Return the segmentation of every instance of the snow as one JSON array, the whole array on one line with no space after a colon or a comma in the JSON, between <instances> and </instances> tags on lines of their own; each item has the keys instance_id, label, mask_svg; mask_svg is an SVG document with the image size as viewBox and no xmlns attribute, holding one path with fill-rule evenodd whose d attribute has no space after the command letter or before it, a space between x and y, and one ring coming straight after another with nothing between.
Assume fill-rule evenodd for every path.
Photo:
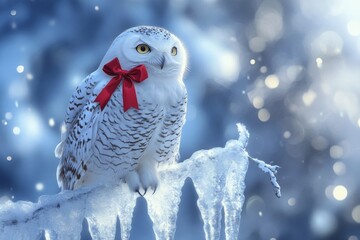
<instances>
[{"instance_id":1,"label":"snow","mask_svg":"<svg viewBox=\"0 0 360 240\"><path fill-rule=\"evenodd\" d=\"M225 233L226 239L238 239L242 207L244 203L245 177L248 167L249 158L255 161L264 172L269 173L277 196L281 197L280 188L275 177L277 166L272 166L262 161L251 158L245 150L249 135L244 125L238 123L239 139L228 141L224 148L215 148L208 150L201 150L196 152L188 159L180 163L165 164L159 166L159 173L160 185L154 194L148 193L144 196L148 205L148 213L153 224L153 228L156 238L162 240L173 239L175 234L177 216L181 199L181 191L186 179L191 178L199 198L197 204L203 220L206 239L220 239L222 210L224 210ZM93 239L115 239L116 223L119 218L121 233L121 239L125 240L130 238L133 211L136 205L136 200L140 195L130 192L125 182L114 186L99 186L92 188L83 188L76 191L65 191L53 196L41 196L37 203L20 201L16 202L5 200L0 206L0 239L39 239L43 233L46 239L80 239L83 219L87 220L89 227L89 231Z\"/></svg>"}]
</instances>

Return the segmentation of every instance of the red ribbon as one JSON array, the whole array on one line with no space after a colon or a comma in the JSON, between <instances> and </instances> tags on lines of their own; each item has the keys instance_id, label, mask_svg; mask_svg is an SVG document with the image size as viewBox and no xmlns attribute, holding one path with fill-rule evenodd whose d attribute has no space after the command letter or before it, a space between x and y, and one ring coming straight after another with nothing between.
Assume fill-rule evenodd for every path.
<instances>
[{"instance_id":1,"label":"red ribbon","mask_svg":"<svg viewBox=\"0 0 360 240\"><path fill-rule=\"evenodd\" d=\"M102 90L99 94L94 101L99 103L102 111L104 109L117 87L120 83L122 79L124 79L122 87L123 93L123 98L124 112L125 112L132 107L139 110L136 94L135 87L133 81L139 83L143 81L148 78L146 67L144 65L140 65L129 70L123 70L117 57L112 60L103 66L103 71L110 76L114 76Z\"/></svg>"}]
</instances>

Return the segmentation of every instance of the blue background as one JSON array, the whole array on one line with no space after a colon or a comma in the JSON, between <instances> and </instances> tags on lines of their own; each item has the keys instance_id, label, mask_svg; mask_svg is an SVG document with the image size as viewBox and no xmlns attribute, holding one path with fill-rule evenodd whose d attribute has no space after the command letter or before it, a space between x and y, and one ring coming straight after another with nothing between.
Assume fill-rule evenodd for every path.
<instances>
[{"instance_id":1,"label":"blue background","mask_svg":"<svg viewBox=\"0 0 360 240\"><path fill-rule=\"evenodd\" d=\"M40 195L58 193L55 174L58 161L52 152L60 139L60 128L70 96L78 83L97 67L114 38L127 28L139 25L157 25L168 29L182 39L189 52L189 70L185 76L189 95L189 108L181 146L181 160L186 159L195 151L224 145L228 139L237 138L236 122L244 122L250 133L249 152L252 156L282 166L277 176L284 193L281 199L276 198L266 175L251 163L246 180L246 201L243 209L240 239L339 239L358 240L360 236L360 181L359 177L360 105L360 2L355 0L330 1L225 0L178 0L76 1L32 0L28 1L0 0L0 196L4 199L36 201ZM195 203L197 197L191 182L187 180L181 204L176 239L204 239L201 218ZM150 221L146 214L146 202L139 198L133 226L132 239L154 239Z\"/></svg>"}]
</instances>

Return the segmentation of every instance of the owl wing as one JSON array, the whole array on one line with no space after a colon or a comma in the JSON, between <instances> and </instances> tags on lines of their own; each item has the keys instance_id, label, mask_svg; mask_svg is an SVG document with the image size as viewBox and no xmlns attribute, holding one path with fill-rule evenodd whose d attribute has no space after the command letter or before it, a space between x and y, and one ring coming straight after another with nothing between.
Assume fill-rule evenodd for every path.
<instances>
[{"instance_id":1,"label":"owl wing","mask_svg":"<svg viewBox=\"0 0 360 240\"><path fill-rule=\"evenodd\" d=\"M56 146L55 151L55 155L57 158L61 158L63 154L64 146L67 138L72 127L93 93L93 90L99 81L95 80L92 74L88 75L76 89L72 95L69 102L68 109L67 107L65 118L61 130L61 142Z\"/></svg>"},{"instance_id":2,"label":"owl wing","mask_svg":"<svg viewBox=\"0 0 360 240\"><path fill-rule=\"evenodd\" d=\"M61 159L57 171L57 179L59 187L63 189L73 189L77 179L80 179L86 171L86 162L90 155L93 141L96 135L97 117L99 113L98 103L93 103L93 99L95 98L94 89L100 81L99 78L96 78L91 74L78 86L70 99L69 105L67 110L62 131L62 139L55 149L55 156Z\"/></svg>"},{"instance_id":3,"label":"owl wing","mask_svg":"<svg viewBox=\"0 0 360 240\"><path fill-rule=\"evenodd\" d=\"M164 118L161 129L157 138L157 147L156 151L159 157L158 162L166 162L171 163L174 161L178 161L180 156L179 151L181 138L182 128L185 123L186 118L187 104L187 93L185 92L182 98L173 105L171 105L167 112Z\"/></svg>"}]
</instances>

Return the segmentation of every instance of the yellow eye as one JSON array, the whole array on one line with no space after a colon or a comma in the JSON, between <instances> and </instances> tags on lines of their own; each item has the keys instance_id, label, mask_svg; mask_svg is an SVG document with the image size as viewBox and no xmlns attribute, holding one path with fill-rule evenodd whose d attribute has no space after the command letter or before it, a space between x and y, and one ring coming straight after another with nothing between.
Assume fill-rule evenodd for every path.
<instances>
[{"instance_id":1,"label":"yellow eye","mask_svg":"<svg viewBox=\"0 0 360 240\"><path fill-rule=\"evenodd\" d=\"M177 48L175 47L173 47L171 51L171 55L175 56L176 54L177 56Z\"/></svg>"},{"instance_id":2,"label":"yellow eye","mask_svg":"<svg viewBox=\"0 0 360 240\"><path fill-rule=\"evenodd\" d=\"M146 44L139 44L136 48L137 52L141 54L145 54L151 51L149 46Z\"/></svg>"}]
</instances>

